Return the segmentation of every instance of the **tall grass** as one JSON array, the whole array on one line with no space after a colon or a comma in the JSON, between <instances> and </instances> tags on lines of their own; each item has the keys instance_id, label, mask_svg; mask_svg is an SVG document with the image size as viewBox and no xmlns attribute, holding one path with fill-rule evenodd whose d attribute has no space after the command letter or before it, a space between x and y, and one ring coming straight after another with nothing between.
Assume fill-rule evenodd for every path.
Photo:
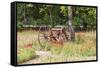
<instances>
[{"instance_id":1,"label":"tall grass","mask_svg":"<svg viewBox=\"0 0 100 68\"><path fill-rule=\"evenodd\" d=\"M55 54L59 54L63 55L67 57L79 57L83 56L81 57L86 56L95 56L96 54L96 39L95 32L87 32L83 33L78 33L76 34L76 38L74 42L65 42L63 46L63 48L54 48L54 46L51 50L52 53Z\"/></svg>"},{"instance_id":2,"label":"tall grass","mask_svg":"<svg viewBox=\"0 0 100 68\"><path fill-rule=\"evenodd\" d=\"M57 47L53 46L54 45L56 44L52 44L52 45L50 52L55 56L51 57L53 56L48 57L44 57L42 60L42 62L47 63L59 62L74 61L90 60L92 60L96 59L96 34L93 30L93 32L88 32L80 33L76 33L76 37L74 42L70 42L69 40L69 42L65 42L63 46L64 47Z\"/></svg>"},{"instance_id":3,"label":"tall grass","mask_svg":"<svg viewBox=\"0 0 100 68\"><path fill-rule=\"evenodd\" d=\"M42 51L40 50L45 51L49 51L52 55L56 55L58 56L49 57L47 56L41 59L41 63L44 62L55 62L53 61L57 62L61 62L59 61L63 62L69 60L71 59L69 58L73 58L77 57L79 58L83 57L87 57L96 56L96 32L94 31L87 32L83 32L75 33L75 41L68 41L64 42L62 46L60 46L57 44L49 42L44 43L43 47L41 48L40 44L39 43L37 38L38 36L37 34L39 33L36 31L25 31L21 32L16 33L18 34L17 36L18 38L17 37L18 42L17 40L18 46L17 44L18 50L19 52L20 50L21 54L18 54L17 59L18 57L18 62L20 62L30 59L30 58L35 56L36 55L35 51ZM29 44L33 45L32 46L32 48L30 49L25 49L24 47L28 45ZM61 57L59 59L59 56L63 56ZM22 51L19 49L23 49ZM79 59L75 59L77 60ZM73 61L72 59L71 61Z\"/></svg>"}]
</instances>

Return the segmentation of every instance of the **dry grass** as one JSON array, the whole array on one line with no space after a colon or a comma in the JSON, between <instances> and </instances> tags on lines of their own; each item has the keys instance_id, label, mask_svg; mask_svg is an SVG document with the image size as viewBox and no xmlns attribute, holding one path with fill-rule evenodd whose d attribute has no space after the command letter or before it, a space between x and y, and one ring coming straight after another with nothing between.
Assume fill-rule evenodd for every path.
<instances>
[{"instance_id":1,"label":"dry grass","mask_svg":"<svg viewBox=\"0 0 100 68\"><path fill-rule=\"evenodd\" d=\"M85 57L87 61L88 60L90 59L86 58L87 57L96 57L96 33L95 31L91 31L89 32L83 32L75 33L75 41L72 42L68 41L63 44L63 46L58 45L60 44L55 44L48 42L48 46L47 44L46 47L44 49L49 51L50 52L52 53L50 54L57 55L62 55L64 56L64 60L60 58L61 59L57 59L57 57L51 57L53 58L47 57L45 57L41 59L41 63L44 62L49 62L53 61L51 62L57 61L57 62L61 61L65 61L65 59L72 61L74 61L73 58L77 57L76 61L80 60L82 59L81 58L85 60ZM37 39L38 35L38 32L36 31L25 31L21 32L16 33L18 34L17 37L18 44L17 46L19 51L21 47L22 48L26 47L31 44L33 49L33 50L37 51L42 49L41 48L39 44ZM91 58L90 60L94 59L93 60L97 58ZM80 59L78 59L79 57Z\"/></svg>"}]
</instances>

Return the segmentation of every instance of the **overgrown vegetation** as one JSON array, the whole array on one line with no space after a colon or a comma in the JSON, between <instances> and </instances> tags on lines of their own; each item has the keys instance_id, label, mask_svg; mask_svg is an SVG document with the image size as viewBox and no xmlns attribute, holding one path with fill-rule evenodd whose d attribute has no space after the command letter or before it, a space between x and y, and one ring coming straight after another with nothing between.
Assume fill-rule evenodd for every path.
<instances>
[{"instance_id":1,"label":"overgrown vegetation","mask_svg":"<svg viewBox=\"0 0 100 68\"><path fill-rule=\"evenodd\" d=\"M75 57L88 56L95 56L96 54L96 39L95 41L96 38L94 32L88 32L84 33L78 33L76 36L76 40L73 42L67 42L63 44L65 45L61 48L52 48L54 54L60 54L64 55L68 57L72 57L77 56Z\"/></svg>"},{"instance_id":2,"label":"overgrown vegetation","mask_svg":"<svg viewBox=\"0 0 100 68\"><path fill-rule=\"evenodd\" d=\"M17 62L20 63L24 62L36 57L36 55L35 51L31 48L27 49L29 48L18 48L17 58Z\"/></svg>"},{"instance_id":3,"label":"overgrown vegetation","mask_svg":"<svg viewBox=\"0 0 100 68\"><path fill-rule=\"evenodd\" d=\"M85 32L75 33L76 35L75 41L73 42L69 41L64 43L64 44L61 48L61 45L59 48L58 44L56 44L48 42L48 45L44 46L46 45L42 46L45 48L43 49L41 48L37 40L36 35L37 37L37 32L35 31L26 31L22 32L18 32L18 36L20 40L18 40L18 52L19 50L21 54L18 54L18 62L23 62L21 61L29 60L31 58L36 56L35 50L36 51L42 51L40 50L44 51L48 51L53 55L55 56L51 57L53 56L47 56L39 60L41 60L41 64L43 62L58 62L62 61L61 62L67 61L71 60L69 61L74 61L74 59L72 58L78 57L76 60L78 60L79 57L79 61L81 58L81 57L86 57L96 56L96 35L95 31ZM31 48L32 49L27 49L28 47L26 47L27 45L32 45ZM27 41L26 39L27 37ZM26 48L24 48L25 46ZM82 58L83 59L85 58Z\"/></svg>"}]
</instances>

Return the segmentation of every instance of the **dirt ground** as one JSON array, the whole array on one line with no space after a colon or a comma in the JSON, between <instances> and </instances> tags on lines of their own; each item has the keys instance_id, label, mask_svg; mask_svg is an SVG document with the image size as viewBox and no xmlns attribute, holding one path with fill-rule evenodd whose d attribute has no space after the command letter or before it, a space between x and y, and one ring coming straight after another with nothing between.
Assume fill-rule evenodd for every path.
<instances>
[{"instance_id":1,"label":"dirt ground","mask_svg":"<svg viewBox=\"0 0 100 68\"><path fill-rule=\"evenodd\" d=\"M59 58L63 58L65 56L59 55L54 55L49 52L45 51L36 51L36 52L38 56L36 59L32 59L21 64L33 64L44 63L40 60L46 57L49 57L47 58L52 57ZM83 61L96 60L96 56L93 56L89 57L71 57L69 58L68 56L67 60L66 58L64 62L68 62L77 61ZM50 63L56 63L54 62L50 61L52 62L47 62Z\"/></svg>"}]
</instances>

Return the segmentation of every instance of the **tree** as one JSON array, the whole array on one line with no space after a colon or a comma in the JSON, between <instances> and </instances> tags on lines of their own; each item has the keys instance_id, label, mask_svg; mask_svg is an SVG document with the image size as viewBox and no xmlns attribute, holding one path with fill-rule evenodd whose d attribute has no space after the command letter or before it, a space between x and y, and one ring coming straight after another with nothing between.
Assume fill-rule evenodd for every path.
<instances>
[{"instance_id":1,"label":"tree","mask_svg":"<svg viewBox=\"0 0 100 68\"><path fill-rule=\"evenodd\" d=\"M72 40L74 40L75 36L74 27L73 29L72 22L72 7L70 6L68 6L68 22L67 26L68 26L69 38L67 39Z\"/></svg>"},{"instance_id":2,"label":"tree","mask_svg":"<svg viewBox=\"0 0 100 68\"><path fill-rule=\"evenodd\" d=\"M83 26L83 29L86 30L95 30L96 28L96 8L94 7L84 7L74 6L70 6L54 5L47 5L43 4L45 5L37 4L32 4L18 3L17 6L17 21L19 24L17 25L20 25L20 23L26 25L49 25L53 27L54 26L59 25L63 25L68 24L65 26L68 26L68 30L71 36L70 37L70 41L73 37L74 39L74 28L76 31L78 27L79 28L81 26Z\"/></svg>"}]
</instances>

